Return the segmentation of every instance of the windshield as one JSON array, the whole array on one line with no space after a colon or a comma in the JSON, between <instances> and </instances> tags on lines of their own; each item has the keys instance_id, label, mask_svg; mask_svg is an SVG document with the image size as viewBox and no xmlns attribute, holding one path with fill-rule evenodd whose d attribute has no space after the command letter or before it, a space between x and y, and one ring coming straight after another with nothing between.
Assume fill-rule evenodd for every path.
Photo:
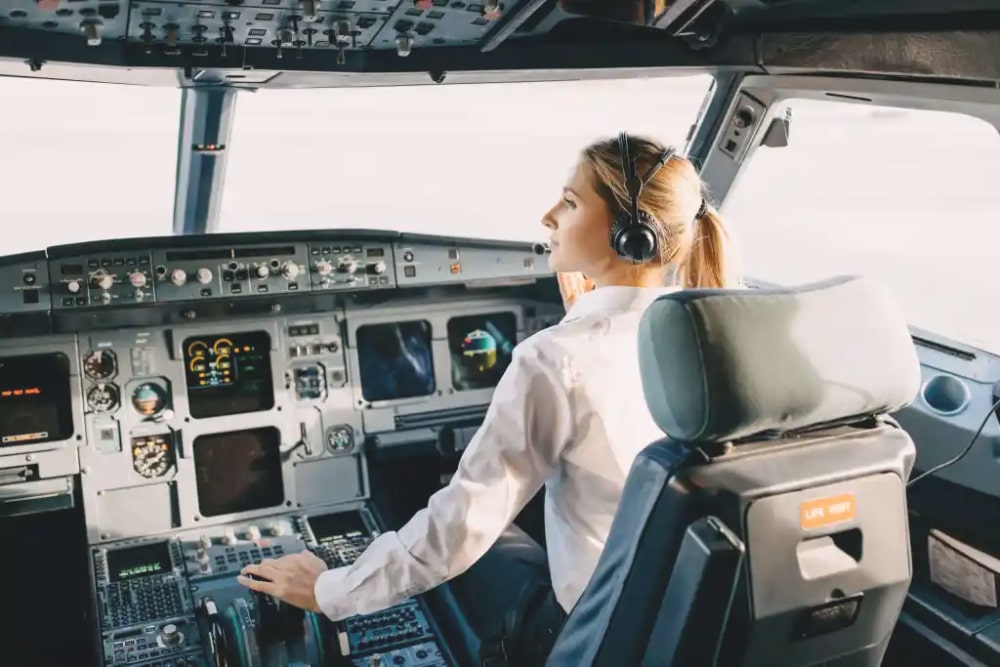
<instances>
[{"instance_id":1,"label":"windshield","mask_svg":"<svg viewBox=\"0 0 1000 667\"><path fill-rule=\"evenodd\" d=\"M3 121L0 125L0 180L3 184L2 220L9 226L0 245L1 254L43 249L52 245L107 238L171 234L180 104L180 90L46 80L0 78L0 97L3 101Z\"/></svg>"},{"instance_id":2,"label":"windshield","mask_svg":"<svg viewBox=\"0 0 1000 667\"><path fill-rule=\"evenodd\" d=\"M991 183L1000 166L1000 138L995 127L979 118L960 113L865 106L845 102L792 99L792 124L788 147L758 149L744 169L737 186L726 199L724 213L735 231L746 275L767 282L796 285L844 274L871 275L891 290L910 324L994 353L1000 353L1000 319L987 304L995 304L1000 295L994 255L1000 236L995 221L1000 210L1000 196Z\"/></svg>"},{"instance_id":3,"label":"windshield","mask_svg":"<svg viewBox=\"0 0 1000 667\"><path fill-rule=\"evenodd\" d=\"M682 149L712 80L708 75L604 81L485 84L326 90L262 91L238 96L220 222L222 232L353 227L511 240L536 240L543 236L539 219L558 197L580 151L588 142L624 131L648 134Z\"/></svg>"}]
</instances>

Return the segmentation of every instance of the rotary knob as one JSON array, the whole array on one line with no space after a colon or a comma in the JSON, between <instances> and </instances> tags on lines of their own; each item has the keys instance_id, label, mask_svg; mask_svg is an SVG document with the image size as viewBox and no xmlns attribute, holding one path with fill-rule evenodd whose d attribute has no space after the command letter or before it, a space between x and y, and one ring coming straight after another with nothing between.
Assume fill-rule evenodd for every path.
<instances>
[{"instance_id":1,"label":"rotary knob","mask_svg":"<svg viewBox=\"0 0 1000 667\"><path fill-rule=\"evenodd\" d=\"M176 646L181 642L182 636L175 624L166 624L163 628L160 634L160 640L164 646Z\"/></svg>"},{"instance_id":2,"label":"rotary knob","mask_svg":"<svg viewBox=\"0 0 1000 667\"><path fill-rule=\"evenodd\" d=\"M202 267L197 270L196 275L196 279L199 283L204 285L208 284L212 281L213 275L211 270L204 267Z\"/></svg>"},{"instance_id":3,"label":"rotary knob","mask_svg":"<svg viewBox=\"0 0 1000 667\"><path fill-rule=\"evenodd\" d=\"M345 258L340 260L337 267L337 271L343 273L354 273L357 268L357 262L350 258Z\"/></svg>"},{"instance_id":4,"label":"rotary knob","mask_svg":"<svg viewBox=\"0 0 1000 667\"><path fill-rule=\"evenodd\" d=\"M92 286L97 289L108 290L113 286L114 282L113 276L105 272L100 272L92 275Z\"/></svg>"},{"instance_id":5,"label":"rotary knob","mask_svg":"<svg viewBox=\"0 0 1000 667\"><path fill-rule=\"evenodd\" d=\"M210 561L207 552L204 548L199 547L196 552L196 560L201 572L209 572L210 568Z\"/></svg>"},{"instance_id":6,"label":"rotary knob","mask_svg":"<svg viewBox=\"0 0 1000 667\"><path fill-rule=\"evenodd\" d=\"M329 275L333 270L333 266L329 261L325 260L320 260L316 262L315 267L317 274L324 276Z\"/></svg>"},{"instance_id":7,"label":"rotary knob","mask_svg":"<svg viewBox=\"0 0 1000 667\"><path fill-rule=\"evenodd\" d=\"M261 533L259 529L256 525L251 525L247 527L246 535L248 540L255 541L261 539Z\"/></svg>"},{"instance_id":8,"label":"rotary knob","mask_svg":"<svg viewBox=\"0 0 1000 667\"><path fill-rule=\"evenodd\" d=\"M82 288L81 282L78 280L71 280L66 284L66 288L68 292L72 294L76 294L80 292Z\"/></svg>"},{"instance_id":9,"label":"rotary knob","mask_svg":"<svg viewBox=\"0 0 1000 667\"><path fill-rule=\"evenodd\" d=\"M378 274L384 274L387 269L386 262L379 260L369 266L371 273Z\"/></svg>"},{"instance_id":10,"label":"rotary knob","mask_svg":"<svg viewBox=\"0 0 1000 667\"><path fill-rule=\"evenodd\" d=\"M174 269L170 274L170 281L175 285L179 287L184 285L187 279L186 272L182 269Z\"/></svg>"},{"instance_id":11,"label":"rotary knob","mask_svg":"<svg viewBox=\"0 0 1000 667\"><path fill-rule=\"evenodd\" d=\"M255 274L257 278L263 279L269 277L269 269L267 265L260 264L255 269Z\"/></svg>"},{"instance_id":12,"label":"rotary knob","mask_svg":"<svg viewBox=\"0 0 1000 667\"><path fill-rule=\"evenodd\" d=\"M299 274L300 270L298 265L293 262L287 262L283 267L283 274L287 279L292 280L296 278Z\"/></svg>"},{"instance_id":13,"label":"rotary knob","mask_svg":"<svg viewBox=\"0 0 1000 667\"><path fill-rule=\"evenodd\" d=\"M137 271L129 274L129 282L133 287L138 289L143 287L146 285L147 281L146 275L141 272Z\"/></svg>"}]
</instances>

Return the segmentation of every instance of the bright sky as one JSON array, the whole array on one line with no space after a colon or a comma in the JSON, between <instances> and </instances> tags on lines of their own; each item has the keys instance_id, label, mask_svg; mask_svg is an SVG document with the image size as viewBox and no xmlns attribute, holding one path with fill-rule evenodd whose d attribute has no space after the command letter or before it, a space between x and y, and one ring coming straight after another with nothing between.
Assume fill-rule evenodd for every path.
<instances>
[{"instance_id":1,"label":"bright sky","mask_svg":"<svg viewBox=\"0 0 1000 667\"><path fill-rule=\"evenodd\" d=\"M219 231L356 227L527 240L541 238L540 216L552 204L582 145L621 130L649 134L682 148L710 80L701 76L613 81L459 85L241 93L238 98ZM1000 282L993 267L1000 242L1000 193L991 182L1000 171L998 130L978 119L949 114L876 110L841 103L795 101L789 148L760 150L725 207L747 275L776 282L799 283L842 273L865 272L890 284L914 324L1000 353L1000 309L982 306L1000 303ZM0 181L3 185L2 216L8 230L2 253L91 239L171 233L180 92L175 90L0 78L0 99L5 100L0 128Z\"/></svg>"}]
</instances>

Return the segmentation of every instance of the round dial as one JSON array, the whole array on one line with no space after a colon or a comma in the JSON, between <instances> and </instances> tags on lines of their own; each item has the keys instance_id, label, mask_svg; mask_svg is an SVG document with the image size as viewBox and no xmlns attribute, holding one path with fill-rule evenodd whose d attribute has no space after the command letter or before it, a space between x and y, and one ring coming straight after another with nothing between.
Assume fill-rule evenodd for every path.
<instances>
[{"instance_id":1,"label":"round dial","mask_svg":"<svg viewBox=\"0 0 1000 667\"><path fill-rule=\"evenodd\" d=\"M142 476L148 478L155 478L163 475L173 466L173 451L167 436L158 435L132 439L132 448L133 468Z\"/></svg>"},{"instance_id":2,"label":"round dial","mask_svg":"<svg viewBox=\"0 0 1000 667\"><path fill-rule=\"evenodd\" d=\"M116 356L111 350L99 349L88 352L83 359L83 368L86 375L93 380L102 380L111 378L116 374L117 366Z\"/></svg>"},{"instance_id":3,"label":"round dial","mask_svg":"<svg viewBox=\"0 0 1000 667\"><path fill-rule=\"evenodd\" d=\"M165 390L160 385L150 382L146 382L141 384L134 389L131 397L131 401L134 408L139 414L146 416L153 416L159 414L167 405L167 395Z\"/></svg>"},{"instance_id":4,"label":"round dial","mask_svg":"<svg viewBox=\"0 0 1000 667\"><path fill-rule=\"evenodd\" d=\"M90 388L87 392L86 398L88 407L95 412L108 412L117 408L120 403L120 392L116 385L109 383L98 383Z\"/></svg>"}]
</instances>

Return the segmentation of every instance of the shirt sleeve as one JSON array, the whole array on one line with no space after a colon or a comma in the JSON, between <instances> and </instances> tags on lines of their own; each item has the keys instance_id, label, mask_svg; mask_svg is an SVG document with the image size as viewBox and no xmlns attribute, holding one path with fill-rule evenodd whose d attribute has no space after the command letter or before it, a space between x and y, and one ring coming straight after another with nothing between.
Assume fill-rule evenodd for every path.
<instances>
[{"instance_id":1,"label":"shirt sleeve","mask_svg":"<svg viewBox=\"0 0 1000 667\"><path fill-rule=\"evenodd\" d=\"M556 469L562 450L570 442L574 428L568 391L558 366L527 341L515 347L511 364L499 381L483 423L469 443L450 482L430 498L428 505L397 531L386 532L377 537L352 565L327 571L318 578L314 590L318 606L331 621L382 610L435 587L461 574L481 558Z\"/></svg>"}]
</instances>

